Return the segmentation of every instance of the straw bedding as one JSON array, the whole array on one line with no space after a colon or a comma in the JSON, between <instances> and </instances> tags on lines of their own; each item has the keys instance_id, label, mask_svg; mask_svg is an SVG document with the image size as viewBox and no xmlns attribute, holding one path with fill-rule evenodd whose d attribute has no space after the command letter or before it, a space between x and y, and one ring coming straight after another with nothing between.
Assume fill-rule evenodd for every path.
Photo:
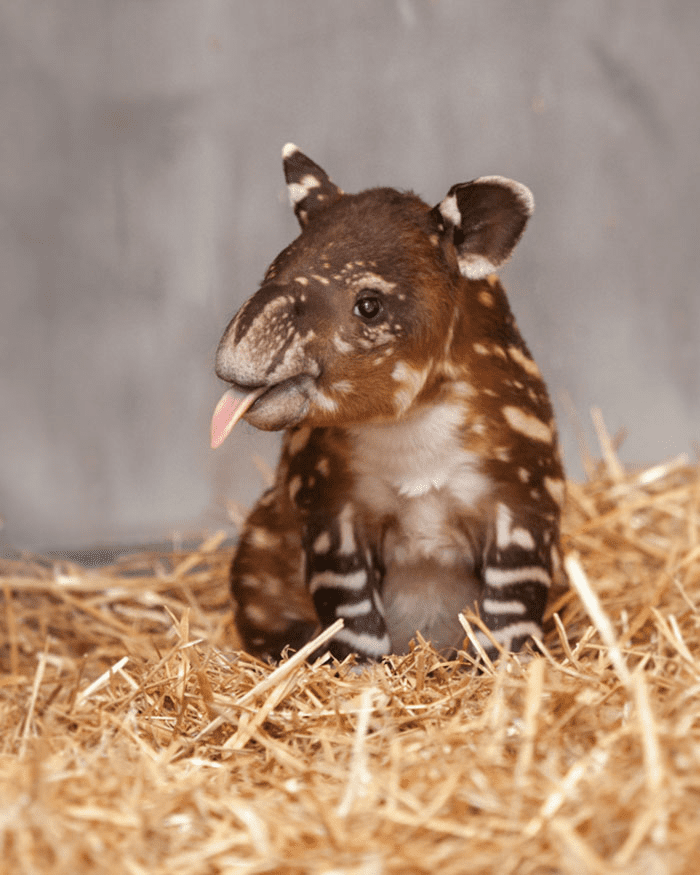
<instances>
[{"instance_id":1,"label":"straw bedding","mask_svg":"<svg viewBox=\"0 0 700 875\"><path fill-rule=\"evenodd\" d=\"M237 651L225 578L231 551L221 548L223 534L214 535L190 553L132 555L98 570L29 556L0 563L0 871L11 873L128 873L132 875L250 873L375 875L381 873L630 873L652 875L700 872L700 469L680 460L633 473L622 470L611 446L604 446L604 458L585 484L570 483L564 536L571 587L555 595L540 652L507 656L477 673L466 658L446 663L423 641L409 654L357 673L350 664L313 664L294 656L276 671ZM479 619L467 616L465 638Z\"/></svg>"}]
</instances>

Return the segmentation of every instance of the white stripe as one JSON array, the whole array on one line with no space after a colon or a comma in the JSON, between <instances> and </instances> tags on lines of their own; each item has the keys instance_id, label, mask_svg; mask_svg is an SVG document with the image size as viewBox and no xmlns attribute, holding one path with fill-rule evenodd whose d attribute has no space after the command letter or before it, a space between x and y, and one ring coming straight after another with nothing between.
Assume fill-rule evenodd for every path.
<instances>
[{"instance_id":1,"label":"white stripe","mask_svg":"<svg viewBox=\"0 0 700 875\"><path fill-rule=\"evenodd\" d=\"M534 550L536 545L533 536L527 529L517 526L513 527L513 516L511 511L504 503L497 503L496 531L496 543L499 548L504 549L512 545L516 545L527 550Z\"/></svg>"},{"instance_id":2,"label":"white stripe","mask_svg":"<svg viewBox=\"0 0 700 875\"><path fill-rule=\"evenodd\" d=\"M335 634L335 640L341 641L353 650L368 655L381 656L390 652L391 644L388 634L384 634L381 638L365 633L355 633L350 628L345 627Z\"/></svg>"},{"instance_id":3,"label":"white stripe","mask_svg":"<svg viewBox=\"0 0 700 875\"><path fill-rule=\"evenodd\" d=\"M342 617L347 619L369 614L372 612L372 601L368 598L355 603L344 604L338 605L335 612L337 616Z\"/></svg>"},{"instance_id":4,"label":"white stripe","mask_svg":"<svg viewBox=\"0 0 700 875\"><path fill-rule=\"evenodd\" d=\"M551 580L549 575L544 568L537 566L530 566L511 569L505 569L490 567L485 568L484 579L486 584L493 586L503 586L516 583L533 581L542 583L549 588Z\"/></svg>"},{"instance_id":5,"label":"white stripe","mask_svg":"<svg viewBox=\"0 0 700 875\"><path fill-rule=\"evenodd\" d=\"M362 589L366 584L367 580L367 575L363 568L351 574L339 574L329 571L322 572L313 576L310 581L309 586L309 590L311 594L322 587L334 588L358 591Z\"/></svg>"},{"instance_id":6,"label":"white stripe","mask_svg":"<svg viewBox=\"0 0 700 875\"><path fill-rule=\"evenodd\" d=\"M482 605L484 610L492 615L515 614L522 614L526 612L525 606L522 602L513 600L511 601L500 601L493 599L484 599Z\"/></svg>"},{"instance_id":7,"label":"white stripe","mask_svg":"<svg viewBox=\"0 0 700 875\"><path fill-rule=\"evenodd\" d=\"M338 551L340 555L352 555L357 549L354 537L354 530L353 521L354 509L351 503L347 503L343 508L339 515L338 520L340 535L340 543Z\"/></svg>"},{"instance_id":8,"label":"white stripe","mask_svg":"<svg viewBox=\"0 0 700 875\"><path fill-rule=\"evenodd\" d=\"M509 508L502 503L497 503L496 530L496 540L498 547L503 548L509 545L511 541L510 534L512 519L512 514Z\"/></svg>"}]
</instances>

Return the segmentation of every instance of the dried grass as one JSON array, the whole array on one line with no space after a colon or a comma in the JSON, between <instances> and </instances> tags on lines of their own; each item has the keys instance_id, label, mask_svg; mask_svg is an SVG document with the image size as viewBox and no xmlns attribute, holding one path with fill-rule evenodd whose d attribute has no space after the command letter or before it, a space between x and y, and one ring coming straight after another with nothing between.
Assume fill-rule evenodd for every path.
<instances>
[{"instance_id":1,"label":"dried grass","mask_svg":"<svg viewBox=\"0 0 700 875\"><path fill-rule=\"evenodd\" d=\"M444 662L427 644L359 674L351 666L291 660L275 672L236 650L225 578L229 555L215 535L195 553L131 556L98 571L33 557L1 562L0 715L0 871L11 873L128 873L132 875L250 873L373 875L377 873L566 873L663 875L700 872L700 470L681 460L634 473L623 471L610 443L590 483L570 484L565 539L572 587L556 597L539 655L507 656L478 674L466 661Z\"/></svg>"}]
</instances>

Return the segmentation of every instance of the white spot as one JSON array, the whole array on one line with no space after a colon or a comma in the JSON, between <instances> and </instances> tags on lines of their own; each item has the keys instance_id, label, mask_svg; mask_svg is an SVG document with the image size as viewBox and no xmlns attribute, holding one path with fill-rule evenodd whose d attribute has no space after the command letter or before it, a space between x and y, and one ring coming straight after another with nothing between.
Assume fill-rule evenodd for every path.
<instances>
[{"instance_id":1,"label":"white spot","mask_svg":"<svg viewBox=\"0 0 700 875\"><path fill-rule=\"evenodd\" d=\"M533 415L527 413L519 407L511 406L505 406L502 410L504 417L513 429L533 440L551 444L553 440L553 432L551 427Z\"/></svg>"},{"instance_id":2,"label":"white spot","mask_svg":"<svg viewBox=\"0 0 700 875\"><path fill-rule=\"evenodd\" d=\"M452 384L451 389L454 394L460 398L465 399L474 397L477 393L473 386L465 381L458 380Z\"/></svg>"},{"instance_id":3,"label":"white spot","mask_svg":"<svg viewBox=\"0 0 700 875\"><path fill-rule=\"evenodd\" d=\"M418 370L401 361L396 363L390 376L401 386L395 391L394 399L399 415L403 414L409 409L413 402L424 386L428 375L428 368Z\"/></svg>"},{"instance_id":4,"label":"white spot","mask_svg":"<svg viewBox=\"0 0 700 875\"><path fill-rule=\"evenodd\" d=\"M289 482L289 492L290 500L294 502L297 494L301 488L302 484L302 480L299 475L295 475Z\"/></svg>"},{"instance_id":5,"label":"white spot","mask_svg":"<svg viewBox=\"0 0 700 875\"><path fill-rule=\"evenodd\" d=\"M372 610L372 601L368 598L355 603L345 604L338 605L335 612L337 616L348 619L369 614Z\"/></svg>"},{"instance_id":6,"label":"white spot","mask_svg":"<svg viewBox=\"0 0 700 875\"><path fill-rule=\"evenodd\" d=\"M485 290L481 290L478 294L478 299L481 304L489 308L493 308L495 304L494 296L489 292Z\"/></svg>"},{"instance_id":7,"label":"white spot","mask_svg":"<svg viewBox=\"0 0 700 875\"><path fill-rule=\"evenodd\" d=\"M305 615L301 614L297 611L292 608L285 608L280 611L280 616L285 620L291 621L304 620L308 619Z\"/></svg>"},{"instance_id":8,"label":"white spot","mask_svg":"<svg viewBox=\"0 0 700 875\"><path fill-rule=\"evenodd\" d=\"M308 279L308 278L303 276L299 276L294 279L295 282L304 286L308 285L309 280Z\"/></svg>"},{"instance_id":9,"label":"white spot","mask_svg":"<svg viewBox=\"0 0 700 875\"><path fill-rule=\"evenodd\" d=\"M490 586L495 586L499 587L524 582L538 582L548 587L551 582L550 576L545 569L539 566L528 566L510 569L506 569L491 567L486 568L484 574L485 583Z\"/></svg>"},{"instance_id":10,"label":"white spot","mask_svg":"<svg viewBox=\"0 0 700 875\"><path fill-rule=\"evenodd\" d=\"M476 353L480 355L488 355L489 351L487 347L483 344L479 343L474 343L473 348Z\"/></svg>"},{"instance_id":11,"label":"white spot","mask_svg":"<svg viewBox=\"0 0 700 875\"><path fill-rule=\"evenodd\" d=\"M258 586L267 598L276 598L280 596L285 586L278 576L268 574L260 574L258 580Z\"/></svg>"},{"instance_id":12,"label":"white spot","mask_svg":"<svg viewBox=\"0 0 700 875\"><path fill-rule=\"evenodd\" d=\"M330 284L330 280L326 277L321 275L316 274L312 274L311 277L320 283L326 286Z\"/></svg>"},{"instance_id":13,"label":"white spot","mask_svg":"<svg viewBox=\"0 0 700 875\"><path fill-rule=\"evenodd\" d=\"M365 569L361 569L353 573L344 575L335 573L331 571L320 572L312 577L309 584L309 590L312 595L320 588L324 587L331 588L354 591L359 591L363 589L367 582L367 577Z\"/></svg>"},{"instance_id":14,"label":"white spot","mask_svg":"<svg viewBox=\"0 0 700 875\"><path fill-rule=\"evenodd\" d=\"M484 610L493 615L516 614L524 614L526 610L525 606L522 602L513 600L509 601L501 601L485 598L482 604Z\"/></svg>"},{"instance_id":15,"label":"white spot","mask_svg":"<svg viewBox=\"0 0 700 875\"><path fill-rule=\"evenodd\" d=\"M358 345L365 349L371 349L375 347L389 343L396 338L388 323L385 321L375 326L366 325L362 326L363 335L357 338Z\"/></svg>"},{"instance_id":16,"label":"white spot","mask_svg":"<svg viewBox=\"0 0 700 875\"><path fill-rule=\"evenodd\" d=\"M290 199L293 206L297 205L307 197L312 189L321 187L321 182L314 176L310 174L306 174L299 182L288 183L288 188Z\"/></svg>"},{"instance_id":17,"label":"white spot","mask_svg":"<svg viewBox=\"0 0 700 875\"><path fill-rule=\"evenodd\" d=\"M516 346L509 346L508 352L512 360L518 364L532 377L541 378L541 373L537 365L532 359L528 357Z\"/></svg>"},{"instance_id":18,"label":"white spot","mask_svg":"<svg viewBox=\"0 0 700 875\"><path fill-rule=\"evenodd\" d=\"M328 457L320 457L316 463L315 468L322 476L327 478L330 473L330 462Z\"/></svg>"},{"instance_id":19,"label":"white spot","mask_svg":"<svg viewBox=\"0 0 700 875\"><path fill-rule=\"evenodd\" d=\"M548 476L544 478L544 485L554 501L559 506L563 505L565 497L565 485L563 480L558 478L552 478Z\"/></svg>"},{"instance_id":20,"label":"white spot","mask_svg":"<svg viewBox=\"0 0 700 875\"><path fill-rule=\"evenodd\" d=\"M332 413L338 410L338 402L319 389L314 387L310 390L313 400L319 408Z\"/></svg>"},{"instance_id":21,"label":"white spot","mask_svg":"<svg viewBox=\"0 0 700 875\"><path fill-rule=\"evenodd\" d=\"M253 603L247 603L244 608L244 613L249 620L258 626L264 626L268 621L268 615L266 610L257 604Z\"/></svg>"},{"instance_id":22,"label":"white spot","mask_svg":"<svg viewBox=\"0 0 700 875\"><path fill-rule=\"evenodd\" d=\"M518 476L522 483L526 483L530 480L531 472L521 466L518 470Z\"/></svg>"},{"instance_id":23,"label":"white spot","mask_svg":"<svg viewBox=\"0 0 700 875\"><path fill-rule=\"evenodd\" d=\"M354 349L353 345L349 343L342 338L337 331L333 336L332 342L336 349L342 354L347 354L352 353Z\"/></svg>"},{"instance_id":24,"label":"white spot","mask_svg":"<svg viewBox=\"0 0 700 875\"><path fill-rule=\"evenodd\" d=\"M257 504L262 507L268 507L274 503L277 499L277 495L274 490L270 490L269 492L262 495Z\"/></svg>"},{"instance_id":25,"label":"white spot","mask_svg":"<svg viewBox=\"0 0 700 875\"><path fill-rule=\"evenodd\" d=\"M294 143L289 142L285 144L282 150L282 157L284 161L290 158L296 153L300 151L298 147Z\"/></svg>"},{"instance_id":26,"label":"white spot","mask_svg":"<svg viewBox=\"0 0 700 875\"><path fill-rule=\"evenodd\" d=\"M291 434L288 443L288 448L289 454L293 457L306 447L311 434L312 429L308 426L304 426Z\"/></svg>"},{"instance_id":27,"label":"white spot","mask_svg":"<svg viewBox=\"0 0 700 875\"><path fill-rule=\"evenodd\" d=\"M259 549L267 549L271 550L279 547L279 537L265 528L256 526L248 529L246 533L246 540L253 546Z\"/></svg>"},{"instance_id":28,"label":"white spot","mask_svg":"<svg viewBox=\"0 0 700 875\"><path fill-rule=\"evenodd\" d=\"M324 531L316 538L313 544L313 549L316 554L324 554L330 551L332 544L330 534L326 531Z\"/></svg>"}]
</instances>

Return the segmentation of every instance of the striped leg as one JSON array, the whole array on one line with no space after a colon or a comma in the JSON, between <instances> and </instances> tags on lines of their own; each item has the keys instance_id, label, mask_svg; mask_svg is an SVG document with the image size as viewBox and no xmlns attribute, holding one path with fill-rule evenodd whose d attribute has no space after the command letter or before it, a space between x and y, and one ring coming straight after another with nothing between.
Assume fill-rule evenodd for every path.
<instances>
[{"instance_id":1,"label":"striped leg","mask_svg":"<svg viewBox=\"0 0 700 875\"><path fill-rule=\"evenodd\" d=\"M552 578L552 545L556 540L556 524L540 517L535 519L529 516L518 519L507 505L500 503L496 506L495 530L485 553L483 567L483 586L480 608L481 616L497 641L508 651L517 652L532 635L540 636L542 631L542 619ZM495 658L499 653L482 633L478 633L478 638L491 658Z\"/></svg>"},{"instance_id":2,"label":"striped leg","mask_svg":"<svg viewBox=\"0 0 700 875\"><path fill-rule=\"evenodd\" d=\"M322 627L326 628L339 618L344 618L344 627L328 645L332 655L341 660L351 653L357 654L361 661L375 660L390 652L391 644L386 628L383 609L378 590L381 573L375 558L355 526L354 509L348 502L333 519L319 515L308 522L306 544L306 575L308 588L313 600Z\"/></svg>"}]
</instances>

